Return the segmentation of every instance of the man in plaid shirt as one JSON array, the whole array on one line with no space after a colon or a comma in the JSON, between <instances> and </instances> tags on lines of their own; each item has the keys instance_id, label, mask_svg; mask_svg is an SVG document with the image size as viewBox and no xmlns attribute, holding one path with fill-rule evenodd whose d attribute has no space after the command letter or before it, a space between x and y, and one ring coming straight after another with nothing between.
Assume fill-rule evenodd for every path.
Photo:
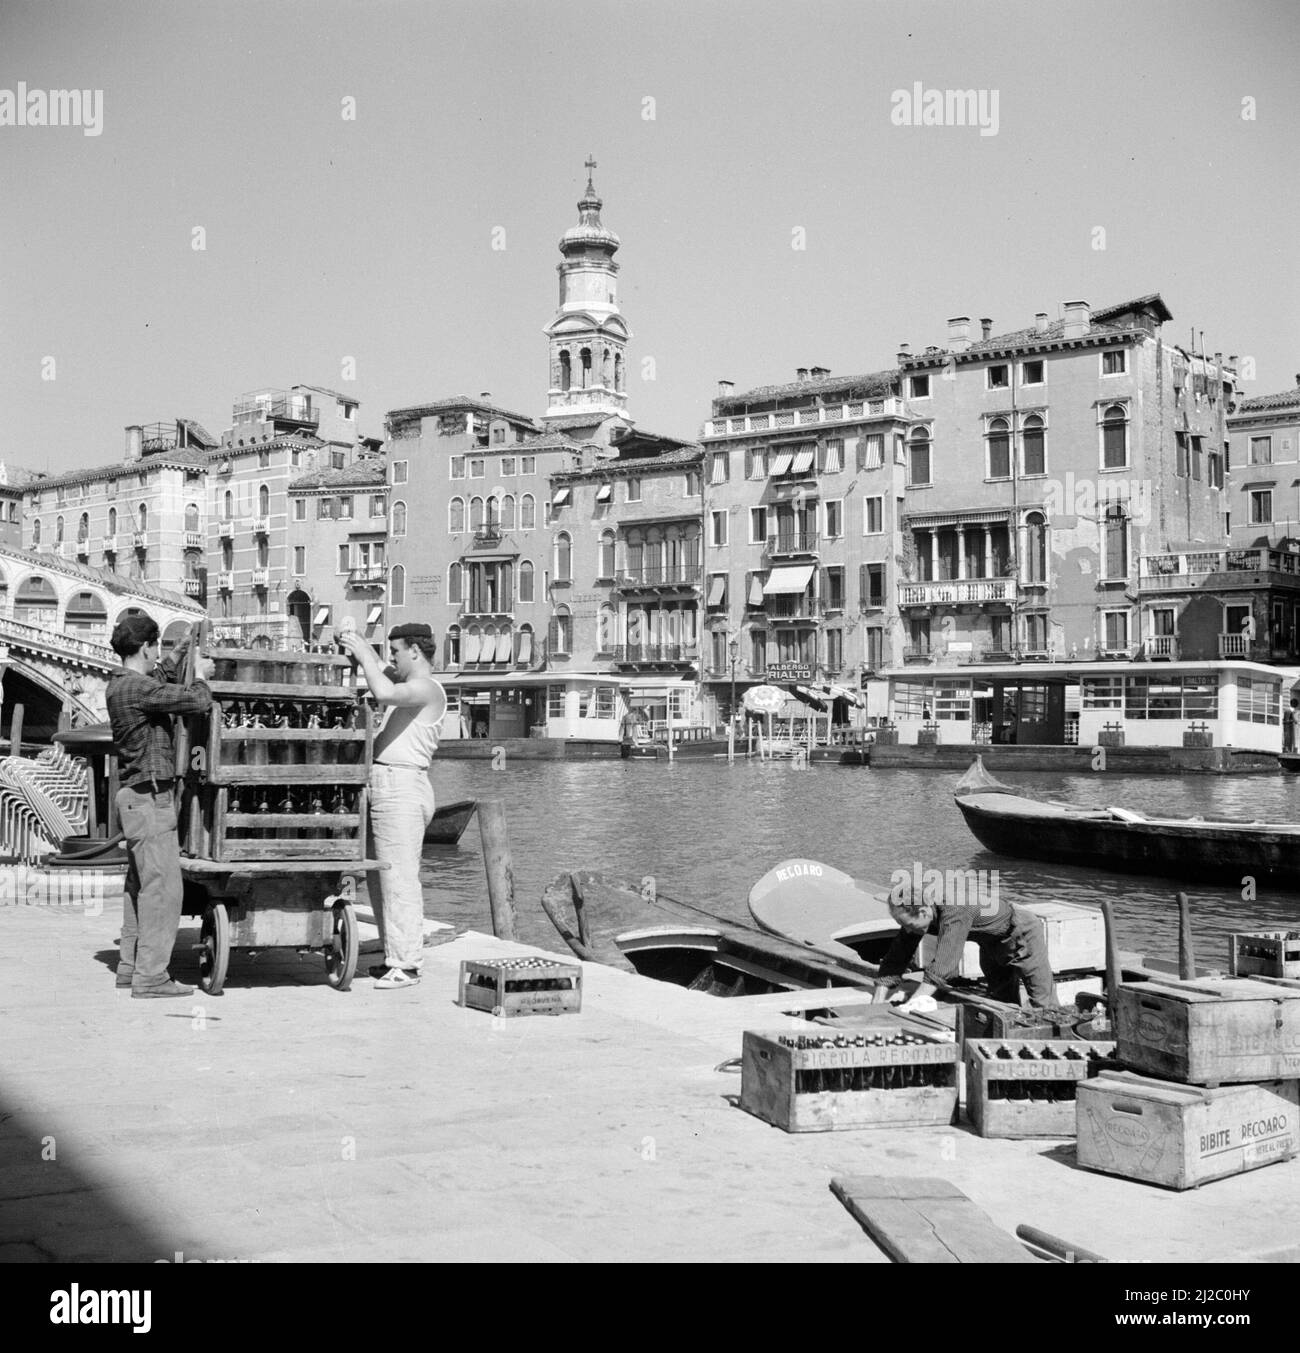
<instances>
[{"instance_id":1,"label":"man in plaid shirt","mask_svg":"<svg viewBox=\"0 0 1300 1353\"><path fill-rule=\"evenodd\" d=\"M116 987L131 987L135 999L191 995L192 988L171 980L168 969L179 926L183 891L174 789L173 715L208 711L213 701L206 682L215 667L210 658L199 658L193 685L177 685L177 671L190 639L183 641L169 658L162 660L158 625L145 615L123 617L112 632L111 643L124 665L108 679L106 700L117 751L121 787L115 800L130 859L124 889L124 909Z\"/></svg>"}]
</instances>

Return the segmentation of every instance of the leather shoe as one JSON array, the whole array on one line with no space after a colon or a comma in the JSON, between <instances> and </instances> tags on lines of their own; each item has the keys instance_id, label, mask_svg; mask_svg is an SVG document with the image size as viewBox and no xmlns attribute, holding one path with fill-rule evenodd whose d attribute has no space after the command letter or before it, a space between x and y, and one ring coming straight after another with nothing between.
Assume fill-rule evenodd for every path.
<instances>
[{"instance_id":1,"label":"leather shoe","mask_svg":"<svg viewBox=\"0 0 1300 1353\"><path fill-rule=\"evenodd\" d=\"M181 997L192 995L194 989L170 979L166 983L150 987L132 986L132 998L148 998Z\"/></svg>"},{"instance_id":2,"label":"leather shoe","mask_svg":"<svg viewBox=\"0 0 1300 1353\"><path fill-rule=\"evenodd\" d=\"M116 970L115 987L122 988L132 987L133 983L134 968L120 965Z\"/></svg>"}]
</instances>

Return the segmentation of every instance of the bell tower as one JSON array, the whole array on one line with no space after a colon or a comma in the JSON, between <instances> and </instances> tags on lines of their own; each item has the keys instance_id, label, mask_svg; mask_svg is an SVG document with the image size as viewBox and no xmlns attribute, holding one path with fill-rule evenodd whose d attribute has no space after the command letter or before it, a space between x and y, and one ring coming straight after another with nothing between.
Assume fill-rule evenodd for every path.
<instances>
[{"instance_id":1,"label":"bell tower","mask_svg":"<svg viewBox=\"0 0 1300 1353\"><path fill-rule=\"evenodd\" d=\"M594 190L595 159L588 157L588 179L584 195L578 203L579 222L567 230L558 244L563 260L556 266L559 277L559 304L555 317L544 330L549 340L550 373L547 418L591 414L593 423L612 417L626 419L626 349L630 334L618 306L617 287L619 237L602 225L600 217L602 202Z\"/></svg>"}]
</instances>

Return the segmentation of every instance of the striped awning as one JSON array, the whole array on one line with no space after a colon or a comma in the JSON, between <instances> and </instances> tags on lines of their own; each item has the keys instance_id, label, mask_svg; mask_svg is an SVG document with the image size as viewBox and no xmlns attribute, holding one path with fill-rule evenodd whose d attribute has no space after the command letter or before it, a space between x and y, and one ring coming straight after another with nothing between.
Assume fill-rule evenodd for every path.
<instances>
[{"instance_id":1,"label":"striped awning","mask_svg":"<svg viewBox=\"0 0 1300 1353\"><path fill-rule=\"evenodd\" d=\"M750 606L757 607L762 605L764 590L764 580L759 574L753 574L750 579L748 602Z\"/></svg>"},{"instance_id":2,"label":"striped awning","mask_svg":"<svg viewBox=\"0 0 1300 1353\"><path fill-rule=\"evenodd\" d=\"M503 630L497 637L496 641L494 662L507 663L511 661L513 644L511 631Z\"/></svg>"},{"instance_id":3,"label":"striped awning","mask_svg":"<svg viewBox=\"0 0 1300 1353\"><path fill-rule=\"evenodd\" d=\"M797 594L805 591L812 577L814 565L796 565L784 567L774 568L763 588L764 595L787 594Z\"/></svg>"},{"instance_id":4,"label":"striped awning","mask_svg":"<svg viewBox=\"0 0 1300 1353\"><path fill-rule=\"evenodd\" d=\"M465 664L478 661L481 642L481 636L477 634L468 634L463 637L462 641L461 662Z\"/></svg>"},{"instance_id":5,"label":"striped awning","mask_svg":"<svg viewBox=\"0 0 1300 1353\"><path fill-rule=\"evenodd\" d=\"M710 581L710 587L706 604L711 608L722 604L726 591L726 575L714 575Z\"/></svg>"},{"instance_id":6,"label":"striped awning","mask_svg":"<svg viewBox=\"0 0 1300 1353\"><path fill-rule=\"evenodd\" d=\"M521 663L530 662L532 657L532 631L524 630L518 633L518 642L517 661Z\"/></svg>"},{"instance_id":7,"label":"striped awning","mask_svg":"<svg viewBox=\"0 0 1300 1353\"><path fill-rule=\"evenodd\" d=\"M814 453L814 448L807 448L798 451L794 456L791 468L792 473L800 474L807 473L813 465Z\"/></svg>"},{"instance_id":8,"label":"striped awning","mask_svg":"<svg viewBox=\"0 0 1300 1353\"><path fill-rule=\"evenodd\" d=\"M786 450L777 453L769 467L769 476L776 476L788 473L793 460L793 452Z\"/></svg>"}]
</instances>

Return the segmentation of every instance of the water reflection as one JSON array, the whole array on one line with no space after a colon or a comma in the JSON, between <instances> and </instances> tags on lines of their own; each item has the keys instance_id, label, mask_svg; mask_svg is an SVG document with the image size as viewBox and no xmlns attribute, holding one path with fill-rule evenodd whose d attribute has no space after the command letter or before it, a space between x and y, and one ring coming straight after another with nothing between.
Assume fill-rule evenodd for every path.
<instances>
[{"instance_id":1,"label":"water reflection","mask_svg":"<svg viewBox=\"0 0 1300 1353\"><path fill-rule=\"evenodd\" d=\"M777 861L807 855L884 886L896 867L998 869L1001 893L1012 901L1053 900L1093 904L1107 896L1114 904L1122 947L1172 959L1177 951L1176 890L1189 892L1199 963L1226 967L1227 935L1238 929L1294 927L1300 919L1300 894L1270 890L1248 902L1233 888L997 857L984 850L968 831L951 797L957 776L938 772L828 767L796 768L787 763L611 762L515 762L494 773L487 762L442 762L436 768L435 785L440 803L463 797L498 798L505 804L514 865L521 939L555 948L560 942L537 904L543 888L559 872L583 868L657 879L659 890L745 921L748 888ZM1000 777L1038 794L1089 805L1115 804L1147 813L1242 817L1292 822L1300 780L1282 775L1147 777L1107 774L1010 774ZM426 911L461 928L491 929L477 825L473 822L457 849L430 849L425 859Z\"/></svg>"}]
</instances>

